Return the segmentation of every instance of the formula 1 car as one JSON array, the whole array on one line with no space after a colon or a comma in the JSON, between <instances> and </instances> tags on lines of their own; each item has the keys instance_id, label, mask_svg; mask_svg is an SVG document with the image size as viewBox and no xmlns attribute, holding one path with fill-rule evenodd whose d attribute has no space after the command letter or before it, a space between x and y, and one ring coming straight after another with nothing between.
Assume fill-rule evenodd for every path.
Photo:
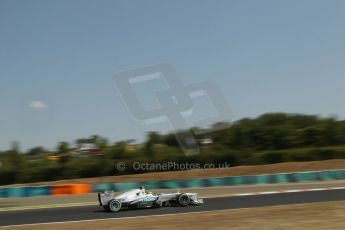
<instances>
[{"instance_id":1,"label":"formula 1 car","mask_svg":"<svg viewBox=\"0 0 345 230\"><path fill-rule=\"evenodd\" d=\"M175 206L179 206L184 207L190 205L199 205L203 203L203 199L197 199L197 193L179 193L181 192L173 193L157 193L147 192L142 186L138 189L133 189L129 191L116 196L115 196L113 191L107 191L98 193L98 197L99 205L102 206L106 210L114 212L118 212L122 209L149 208L154 208Z\"/></svg>"}]
</instances>

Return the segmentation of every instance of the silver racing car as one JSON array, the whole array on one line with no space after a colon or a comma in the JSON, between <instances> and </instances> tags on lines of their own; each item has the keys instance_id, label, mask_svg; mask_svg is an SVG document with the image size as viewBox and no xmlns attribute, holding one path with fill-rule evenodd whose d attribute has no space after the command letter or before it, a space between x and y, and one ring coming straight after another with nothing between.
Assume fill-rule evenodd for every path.
<instances>
[{"instance_id":1,"label":"silver racing car","mask_svg":"<svg viewBox=\"0 0 345 230\"><path fill-rule=\"evenodd\" d=\"M197 193L179 193L181 192L173 193L157 193L147 192L142 186L138 189L133 189L129 191L116 196L113 191L107 191L98 193L98 197L99 205L102 206L105 210L109 210L113 212L117 212L123 209L147 208L151 207L160 208L158 207L180 206L184 207L190 205L199 205L203 203L203 199L197 199Z\"/></svg>"}]
</instances>

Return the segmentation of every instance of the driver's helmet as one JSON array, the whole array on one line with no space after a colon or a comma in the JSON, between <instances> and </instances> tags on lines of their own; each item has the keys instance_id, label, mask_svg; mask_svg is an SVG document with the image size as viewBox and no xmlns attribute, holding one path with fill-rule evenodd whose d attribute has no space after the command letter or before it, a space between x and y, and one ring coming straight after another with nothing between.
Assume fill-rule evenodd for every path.
<instances>
[{"instance_id":1,"label":"driver's helmet","mask_svg":"<svg viewBox=\"0 0 345 230\"><path fill-rule=\"evenodd\" d=\"M139 188L140 190L144 190L145 189L144 186L140 186Z\"/></svg>"}]
</instances>

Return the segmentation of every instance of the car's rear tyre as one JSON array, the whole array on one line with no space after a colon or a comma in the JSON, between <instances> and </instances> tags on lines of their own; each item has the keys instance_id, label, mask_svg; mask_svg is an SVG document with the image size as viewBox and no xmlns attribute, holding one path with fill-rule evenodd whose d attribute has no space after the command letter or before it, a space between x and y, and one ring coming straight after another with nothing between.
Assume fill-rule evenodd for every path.
<instances>
[{"instance_id":1,"label":"car's rear tyre","mask_svg":"<svg viewBox=\"0 0 345 230\"><path fill-rule=\"evenodd\" d=\"M178 202L180 206L184 207L189 205L190 204L190 200L189 196L185 194L182 194L178 196Z\"/></svg>"},{"instance_id":2,"label":"car's rear tyre","mask_svg":"<svg viewBox=\"0 0 345 230\"><path fill-rule=\"evenodd\" d=\"M114 199L110 201L108 206L110 211L115 212L116 212L120 211L121 207L121 202L117 200L114 200Z\"/></svg>"}]
</instances>

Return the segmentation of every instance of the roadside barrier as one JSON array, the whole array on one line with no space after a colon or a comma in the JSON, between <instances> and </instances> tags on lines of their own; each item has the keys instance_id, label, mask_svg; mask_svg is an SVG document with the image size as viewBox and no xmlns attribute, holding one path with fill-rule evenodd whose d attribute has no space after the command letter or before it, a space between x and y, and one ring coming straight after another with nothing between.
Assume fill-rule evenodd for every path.
<instances>
[{"instance_id":1,"label":"roadside barrier","mask_svg":"<svg viewBox=\"0 0 345 230\"><path fill-rule=\"evenodd\" d=\"M117 183L104 183L92 185L93 184L66 184L47 186L33 186L11 187L0 187L0 198L30 197L35 196L58 195L74 195L85 194L93 192L99 192L107 190L112 190L118 192L125 191L142 186L148 189L170 189L185 188L208 187L225 186L248 185L263 184L286 183L311 182L320 181L340 180L345 179L345 169L340 169L338 170L312 171L308 172L285 173L273 174L248 175L244 176L235 176L211 178L203 178L184 180L171 180L151 181L139 182Z\"/></svg>"},{"instance_id":2,"label":"roadside barrier","mask_svg":"<svg viewBox=\"0 0 345 230\"><path fill-rule=\"evenodd\" d=\"M90 193L92 190L92 185L90 184L63 184L61 185L56 185L52 186L52 195L77 195Z\"/></svg>"},{"instance_id":3,"label":"roadside barrier","mask_svg":"<svg viewBox=\"0 0 345 230\"><path fill-rule=\"evenodd\" d=\"M26 186L24 187L12 187L4 188L0 187L0 198L7 198L24 197L43 196L49 195L53 194L51 193L52 189L52 186Z\"/></svg>"},{"instance_id":4,"label":"roadside barrier","mask_svg":"<svg viewBox=\"0 0 345 230\"><path fill-rule=\"evenodd\" d=\"M341 169L339 170L313 171L311 172L286 173L272 174L266 174L242 176L219 177L215 178L203 178L184 180L172 180L152 181L140 182L118 183L109 183L97 184L93 186L93 192L98 192L106 190L125 191L134 188L138 188L139 186L143 186L148 189L171 189L184 188L207 187L225 186L248 185L263 184L286 183L311 182L317 181L338 180L345 179L345 169Z\"/></svg>"}]
</instances>

